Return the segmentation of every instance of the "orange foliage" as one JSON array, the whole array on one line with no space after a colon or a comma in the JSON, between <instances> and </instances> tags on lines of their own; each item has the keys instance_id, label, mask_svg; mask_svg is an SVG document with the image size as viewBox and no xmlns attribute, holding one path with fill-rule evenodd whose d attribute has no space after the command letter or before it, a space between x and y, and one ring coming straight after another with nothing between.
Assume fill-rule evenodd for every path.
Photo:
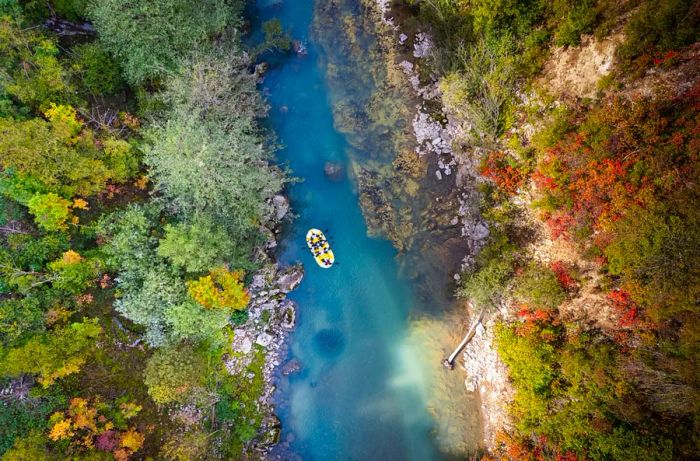
<instances>
[{"instance_id":1,"label":"orange foliage","mask_svg":"<svg viewBox=\"0 0 700 461\"><path fill-rule=\"evenodd\" d=\"M515 195L524 182L525 176L520 170L509 164L508 160L509 156L502 152L490 152L481 171L481 175L491 179L499 189L510 195Z\"/></svg>"}]
</instances>

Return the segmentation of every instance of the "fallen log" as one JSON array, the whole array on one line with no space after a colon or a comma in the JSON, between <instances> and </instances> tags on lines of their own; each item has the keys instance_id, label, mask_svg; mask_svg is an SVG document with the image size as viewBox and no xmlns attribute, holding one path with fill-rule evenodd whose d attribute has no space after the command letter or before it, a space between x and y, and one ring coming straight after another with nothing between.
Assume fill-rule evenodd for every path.
<instances>
[{"instance_id":1,"label":"fallen log","mask_svg":"<svg viewBox=\"0 0 700 461\"><path fill-rule=\"evenodd\" d=\"M454 369L454 362L457 356L464 348L472 338L475 332L478 325L482 321L484 314L484 310L482 309L476 319L472 324L464 338L453 352L448 358L444 359L442 363L447 369L452 370Z\"/></svg>"}]
</instances>

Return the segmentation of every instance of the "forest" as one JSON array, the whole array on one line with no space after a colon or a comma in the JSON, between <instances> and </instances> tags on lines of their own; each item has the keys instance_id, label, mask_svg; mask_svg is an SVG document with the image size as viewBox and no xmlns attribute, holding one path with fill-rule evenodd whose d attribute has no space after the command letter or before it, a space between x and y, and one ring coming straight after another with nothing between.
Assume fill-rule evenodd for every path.
<instances>
[{"instance_id":1,"label":"forest","mask_svg":"<svg viewBox=\"0 0 700 461\"><path fill-rule=\"evenodd\" d=\"M260 378L250 381L227 372L222 358L234 324L246 318L246 278L258 263L253 254L273 210L269 199L286 184L286 173L270 163L273 146L257 123L268 109L258 93L253 65L257 51L247 52L241 41L243 2L226 0L182 1L63 0L54 2L8 0L0 4L0 384L3 389L0 416L0 452L3 460L163 458L188 461L206 456L238 458L257 431L256 401L261 391ZM248 370L259 375L265 357L259 354Z\"/></svg>"},{"instance_id":2,"label":"forest","mask_svg":"<svg viewBox=\"0 0 700 461\"><path fill-rule=\"evenodd\" d=\"M511 314L497 326L496 339L499 356L506 365L515 396L508 410L514 426L500 434L499 450L484 459L629 460L695 459L700 448L700 383L698 379L700 256L698 176L700 165L700 75L696 42L700 39L700 7L691 0L554 2L513 0L436 0L404 2L418 24L429 25L437 46L430 68L440 73L443 107L455 120L469 122L459 142L476 153L480 161L482 212L491 225L491 237L477 257L478 266L464 274L458 294L489 312L504 306ZM552 49L578 46L585 35L601 40L620 31L625 38L615 52L613 72L599 81L595 98L556 96L539 78ZM540 259L531 247L539 226L550 241L564 240L578 254L574 260ZM585 316L571 314L597 302L609 313L590 312Z\"/></svg>"},{"instance_id":3,"label":"forest","mask_svg":"<svg viewBox=\"0 0 700 461\"><path fill-rule=\"evenodd\" d=\"M261 254L276 222L274 198L296 179L274 159L279 144L263 123L270 109L258 86L262 55L292 50L292 42L277 19L264 23L259 43L251 44L244 0L54 0L0 0L0 456L2 460L256 459L250 452L266 416L260 410L267 353L257 344L242 374L227 369L236 329L248 320L253 273L263 265ZM457 297L498 318L494 344L514 393L506 408L512 424L499 430L497 448L477 455L482 460L689 460L700 452L700 378L697 361L700 345L700 211L700 4L693 0L395 0L379 1L401 12L402 27L429 32L433 50L416 68L421 80L439 82L439 100L427 105L435 119L459 125L454 148L476 165L480 215L488 222L488 240L458 279ZM609 72L597 82L593 96L557 93L543 75L553 53L575 49L590 41L619 40ZM336 330L326 329L320 339L328 360L341 356L346 340ZM343 34L354 27L352 17L344 17ZM298 54L308 53L305 44L294 42ZM358 131L369 125L357 115Z\"/></svg>"}]
</instances>

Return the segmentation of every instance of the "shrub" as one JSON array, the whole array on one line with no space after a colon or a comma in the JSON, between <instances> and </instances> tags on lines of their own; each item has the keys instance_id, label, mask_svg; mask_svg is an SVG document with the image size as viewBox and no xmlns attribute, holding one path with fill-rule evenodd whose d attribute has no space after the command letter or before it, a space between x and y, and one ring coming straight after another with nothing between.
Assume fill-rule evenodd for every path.
<instances>
[{"instance_id":1,"label":"shrub","mask_svg":"<svg viewBox=\"0 0 700 461\"><path fill-rule=\"evenodd\" d=\"M557 308L566 298L566 294L553 271L542 265L533 263L528 266L522 274L516 278L514 293L516 297L522 302L533 308L549 310Z\"/></svg>"},{"instance_id":2,"label":"shrub","mask_svg":"<svg viewBox=\"0 0 700 461\"><path fill-rule=\"evenodd\" d=\"M496 305L502 297L512 276L515 263L515 247L504 234L494 233L490 238L489 243L482 249L477 257L477 268L472 272L463 274L463 281L458 292L459 296L473 300L475 304L483 308L489 309Z\"/></svg>"},{"instance_id":3,"label":"shrub","mask_svg":"<svg viewBox=\"0 0 700 461\"><path fill-rule=\"evenodd\" d=\"M618 50L618 54L625 60L630 61L646 53L659 53L669 50L678 49L700 40L700 10L694 0L665 0L660 2L654 1L645 1L629 20L625 33L626 38L624 43Z\"/></svg>"},{"instance_id":4,"label":"shrub","mask_svg":"<svg viewBox=\"0 0 700 461\"><path fill-rule=\"evenodd\" d=\"M190 398L201 386L205 377L206 367L201 356L189 346L183 345L176 347L166 347L158 349L148 361L144 374L144 381L148 388L148 393L157 404L163 405L175 402L183 402Z\"/></svg>"},{"instance_id":5,"label":"shrub","mask_svg":"<svg viewBox=\"0 0 700 461\"><path fill-rule=\"evenodd\" d=\"M82 86L95 95L112 95L121 89L124 85L121 75L121 70L111 57L102 46L101 42L98 41L75 46L71 50L75 56L74 61L72 66L72 70L82 82Z\"/></svg>"}]
</instances>

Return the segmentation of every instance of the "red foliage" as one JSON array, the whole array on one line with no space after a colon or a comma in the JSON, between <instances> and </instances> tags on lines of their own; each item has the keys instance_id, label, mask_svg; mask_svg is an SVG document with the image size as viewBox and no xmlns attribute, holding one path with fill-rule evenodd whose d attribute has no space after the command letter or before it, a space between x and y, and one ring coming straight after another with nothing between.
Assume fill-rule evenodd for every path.
<instances>
[{"instance_id":1,"label":"red foliage","mask_svg":"<svg viewBox=\"0 0 700 461\"><path fill-rule=\"evenodd\" d=\"M560 212L553 215L545 222L551 233L551 238L555 240L560 237L567 239L570 239L570 231L575 221L574 217L570 214Z\"/></svg>"},{"instance_id":2,"label":"red foliage","mask_svg":"<svg viewBox=\"0 0 700 461\"><path fill-rule=\"evenodd\" d=\"M629 293L620 289L615 289L608 293L608 299L613 307L619 313L618 325L619 327L626 328L633 326L637 322L639 315L639 307L632 299Z\"/></svg>"},{"instance_id":3,"label":"red foliage","mask_svg":"<svg viewBox=\"0 0 700 461\"><path fill-rule=\"evenodd\" d=\"M563 261L556 261L551 264L551 269L554 273L561 286L566 290L570 291L576 289L577 283L570 274L568 269Z\"/></svg>"},{"instance_id":4,"label":"red foliage","mask_svg":"<svg viewBox=\"0 0 700 461\"><path fill-rule=\"evenodd\" d=\"M535 171L532 175L532 178L538 188L546 190L554 190L558 188L558 186L555 180L539 171Z\"/></svg>"},{"instance_id":5,"label":"red foliage","mask_svg":"<svg viewBox=\"0 0 700 461\"><path fill-rule=\"evenodd\" d=\"M550 319L550 314L546 311L541 310L537 309L533 311L528 306L522 305L521 306L517 314L519 318L527 322L531 322L544 321Z\"/></svg>"},{"instance_id":6,"label":"red foliage","mask_svg":"<svg viewBox=\"0 0 700 461\"><path fill-rule=\"evenodd\" d=\"M111 277L107 274L103 274L103 275L99 281L99 284L102 289L106 289L111 287L113 284Z\"/></svg>"},{"instance_id":7,"label":"red foliage","mask_svg":"<svg viewBox=\"0 0 700 461\"><path fill-rule=\"evenodd\" d=\"M110 430L102 433L96 438L95 447L100 450L107 451L112 451L119 447L121 439L121 435L118 431Z\"/></svg>"},{"instance_id":8,"label":"red foliage","mask_svg":"<svg viewBox=\"0 0 700 461\"><path fill-rule=\"evenodd\" d=\"M673 50L670 50L665 53L659 57L654 59L653 61L655 66L666 65L670 64L679 54L678 52Z\"/></svg>"},{"instance_id":9,"label":"red foliage","mask_svg":"<svg viewBox=\"0 0 700 461\"><path fill-rule=\"evenodd\" d=\"M502 152L490 152L480 173L493 181L498 188L510 195L515 195L524 182L525 177L521 171L509 164L508 159L508 155Z\"/></svg>"}]
</instances>

